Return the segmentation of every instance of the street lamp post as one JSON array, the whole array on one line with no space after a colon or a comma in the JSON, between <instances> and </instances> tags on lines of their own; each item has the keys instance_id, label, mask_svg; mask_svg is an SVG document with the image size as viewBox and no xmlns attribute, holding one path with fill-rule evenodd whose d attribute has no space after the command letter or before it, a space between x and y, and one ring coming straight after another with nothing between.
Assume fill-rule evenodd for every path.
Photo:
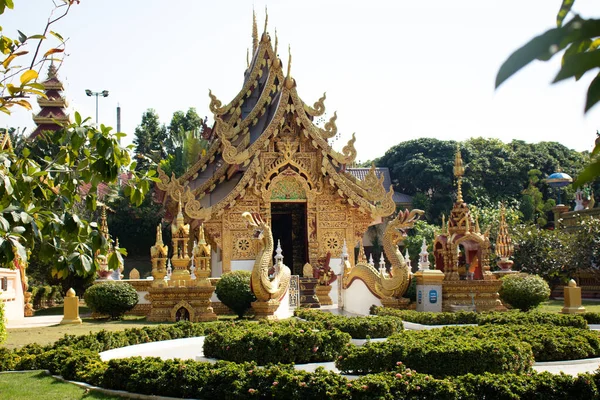
<instances>
[{"instance_id":1,"label":"street lamp post","mask_svg":"<svg viewBox=\"0 0 600 400\"><path fill-rule=\"evenodd\" d=\"M98 98L101 94L102 97L108 97L109 93L106 89L100 92L92 92L91 90L87 89L86 88L85 92L87 96L95 96L96 98L96 126L98 126Z\"/></svg>"}]
</instances>

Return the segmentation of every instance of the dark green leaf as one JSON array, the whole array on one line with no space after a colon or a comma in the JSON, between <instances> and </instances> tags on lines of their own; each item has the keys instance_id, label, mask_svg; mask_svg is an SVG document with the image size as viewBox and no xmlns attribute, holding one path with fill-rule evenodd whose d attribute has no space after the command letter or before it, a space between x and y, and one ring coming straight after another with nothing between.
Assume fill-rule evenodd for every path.
<instances>
[{"instance_id":1,"label":"dark green leaf","mask_svg":"<svg viewBox=\"0 0 600 400\"><path fill-rule=\"evenodd\" d=\"M585 112L592 108L600 99L600 75L599 73L590 84L588 89L585 108Z\"/></svg>"},{"instance_id":2,"label":"dark green leaf","mask_svg":"<svg viewBox=\"0 0 600 400\"><path fill-rule=\"evenodd\" d=\"M574 187L581 187L585 184L592 181L600 175L600 161L595 161L588 165L578 176L576 180L573 184Z\"/></svg>"},{"instance_id":3,"label":"dark green leaf","mask_svg":"<svg viewBox=\"0 0 600 400\"><path fill-rule=\"evenodd\" d=\"M586 72L592 69L600 67L600 50L594 50L596 51L578 53L566 58L562 67L553 81L553 83L572 77L582 76Z\"/></svg>"}]
</instances>

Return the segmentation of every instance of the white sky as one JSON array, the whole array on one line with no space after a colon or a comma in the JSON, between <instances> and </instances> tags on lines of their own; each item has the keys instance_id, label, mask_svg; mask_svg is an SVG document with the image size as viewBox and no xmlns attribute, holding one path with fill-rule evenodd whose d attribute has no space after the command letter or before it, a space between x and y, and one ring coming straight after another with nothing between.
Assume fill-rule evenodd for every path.
<instances>
[{"instance_id":1,"label":"white sky","mask_svg":"<svg viewBox=\"0 0 600 400\"><path fill-rule=\"evenodd\" d=\"M327 119L338 110L337 125L343 137L334 146L340 148L356 131L358 159L362 161L380 156L390 147L402 141L422 137L462 140L472 137L492 137L507 141L521 139L528 142L557 141L577 150L591 150L599 125L600 105L584 116L583 112L586 90L593 73L587 75L579 82L567 81L557 85L549 84L558 71L559 59L549 63L535 62L494 91L495 76L502 62L515 50L534 36L553 26L561 0L508 0L334 1L314 0L292 1L255 1L260 36L263 29L264 7L268 6L270 34L277 28L281 60L287 66L287 45L291 44L293 60L292 73L298 84L299 94L307 104L312 104L326 91ZM246 49L251 46L252 1L81 0L53 29L68 39L66 60L59 72L72 113L75 109L85 116L95 117L95 99L85 96L85 89L96 91L109 90L109 97L99 99L99 121L116 128L116 105L121 104L123 130L133 141L133 132L146 108L155 108L167 125L174 111L195 107L201 116L208 115L208 88L224 103L228 103L241 88L246 62ZM15 11L6 11L0 20L6 34L15 37L17 28L29 35L41 33L52 6L51 0L15 0ZM29 133L34 127L30 112L15 109L12 116L0 116L0 126L29 127ZM574 10L587 17L596 17L592 10L598 4L592 0L577 0Z\"/></svg>"}]
</instances>

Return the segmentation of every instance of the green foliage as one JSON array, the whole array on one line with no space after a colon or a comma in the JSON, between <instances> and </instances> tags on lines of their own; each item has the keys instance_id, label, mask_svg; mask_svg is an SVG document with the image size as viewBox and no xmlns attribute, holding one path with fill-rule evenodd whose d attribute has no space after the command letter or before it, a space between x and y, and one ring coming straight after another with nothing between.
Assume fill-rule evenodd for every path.
<instances>
[{"instance_id":1,"label":"green foliage","mask_svg":"<svg viewBox=\"0 0 600 400\"><path fill-rule=\"evenodd\" d=\"M406 292L404 295L404 297L409 299L412 302L416 302L417 298L417 289L416 291L417 282L416 278L412 277Z\"/></svg>"},{"instance_id":2,"label":"green foliage","mask_svg":"<svg viewBox=\"0 0 600 400\"><path fill-rule=\"evenodd\" d=\"M422 373L429 373L437 377L489 372L494 373L520 373L529 372L534 361L533 353L529 344L520 342L516 339L511 341L491 335L487 336L480 334L484 329L479 327L457 328L444 328L421 331L408 331L392 336L385 342L370 342L362 346L348 346L336 362L336 367L345 373L362 374L392 371L399 362ZM472 360L478 360L475 364Z\"/></svg>"},{"instance_id":3,"label":"green foliage","mask_svg":"<svg viewBox=\"0 0 600 400\"><path fill-rule=\"evenodd\" d=\"M234 271L222 275L215 289L215 293L221 302L237 314L240 319L251 306L251 303L256 300L256 298L250 287L250 282L251 272L247 271Z\"/></svg>"},{"instance_id":4,"label":"green foliage","mask_svg":"<svg viewBox=\"0 0 600 400\"><path fill-rule=\"evenodd\" d=\"M494 248L499 228L501 208L501 204L493 204L495 205L480 206L470 205L471 214L476 218L479 223L481 230L485 232L489 230L489 235L492 246L492 250L489 256L494 257ZM506 221L509 227L515 226L520 221L521 217L520 212L512 205L505 205L505 215ZM495 265L494 260L490 260L490 265Z\"/></svg>"},{"instance_id":5,"label":"green foliage","mask_svg":"<svg viewBox=\"0 0 600 400\"><path fill-rule=\"evenodd\" d=\"M217 331L213 331L206 336L204 344L204 355L223 360L239 362L252 361L256 362L260 365L271 363L303 363L327 361L332 361L341 351L351 338L349 334L341 332L335 329L327 330L321 330L315 329L315 324L289 321L285 323L260 324L248 323L232 323Z\"/></svg>"},{"instance_id":6,"label":"green foliage","mask_svg":"<svg viewBox=\"0 0 600 400\"><path fill-rule=\"evenodd\" d=\"M353 339L380 338L387 337L403 330L403 325L401 319L393 317L346 317L335 315L331 313L308 309L296 309L294 315L308 321L320 322L321 329L336 329L346 333L350 334Z\"/></svg>"},{"instance_id":7,"label":"green foliage","mask_svg":"<svg viewBox=\"0 0 600 400\"><path fill-rule=\"evenodd\" d=\"M541 277L536 275L528 275L517 274L513 275L508 275L502 278L502 285L499 291L500 296L502 300L510 305L523 311L527 311L537 306L548 299L550 295L550 289L547 282Z\"/></svg>"},{"instance_id":8,"label":"green foliage","mask_svg":"<svg viewBox=\"0 0 600 400\"><path fill-rule=\"evenodd\" d=\"M7 334L5 324L4 306L4 302L0 302L0 344L1 344L6 340Z\"/></svg>"},{"instance_id":9,"label":"green foliage","mask_svg":"<svg viewBox=\"0 0 600 400\"><path fill-rule=\"evenodd\" d=\"M92 286L85 291L84 297L86 304L92 311L104 315L108 315L113 319L117 319L122 317L124 313L132 309L138 302L138 296L136 290L130 285L126 283L122 283L107 281Z\"/></svg>"},{"instance_id":10,"label":"green foliage","mask_svg":"<svg viewBox=\"0 0 600 400\"><path fill-rule=\"evenodd\" d=\"M373 315L397 317L405 321L427 325L444 325L467 324L490 325L547 325L571 327L583 329L587 329L587 325L586 320L595 321L600 321L600 316L595 313L587 313L583 315L558 314L535 312L492 312L486 313L464 312L453 313L445 312L440 313L426 312L419 312L412 310L403 310L381 307L372 307L371 312Z\"/></svg>"},{"instance_id":11,"label":"green foliage","mask_svg":"<svg viewBox=\"0 0 600 400\"><path fill-rule=\"evenodd\" d=\"M198 161L202 155L206 153L209 144L208 141L202 138L198 129L191 131L182 131L175 135L171 134L169 146L174 148L165 159L160 162L160 166L167 175L175 172L175 176L180 176Z\"/></svg>"},{"instance_id":12,"label":"green foliage","mask_svg":"<svg viewBox=\"0 0 600 400\"><path fill-rule=\"evenodd\" d=\"M160 124L159 116L154 109L149 109L143 114L141 124L134 130L135 137L134 141L135 147L135 152L138 162L137 167L139 170L147 168L149 165L156 164L168 156L168 151L166 147L166 142L168 138L167 128Z\"/></svg>"}]
</instances>

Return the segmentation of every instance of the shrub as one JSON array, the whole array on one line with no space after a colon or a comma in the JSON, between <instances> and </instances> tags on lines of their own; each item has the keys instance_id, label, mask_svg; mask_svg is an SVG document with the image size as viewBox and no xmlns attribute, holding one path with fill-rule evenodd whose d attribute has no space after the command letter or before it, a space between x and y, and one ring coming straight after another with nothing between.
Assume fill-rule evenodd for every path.
<instances>
[{"instance_id":1,"label":"shrub","mask_svg":"<svg viewBox=\"0 0 600 400\"><path fill-rule=\"evenodd\" d=\"M403 330L402 319L395 317L378 316L368 317L347 317L336 315L326 312L307 309L296 309L295 315L306 320L320 322L323 329L337 329L343 332L350 334L353 339L379 338L383 338L399 332Z\"/></svg>"},{"instance_id":2,"label":"shrub","mask_svg":"<svg viewBox=\"0 0 600 400\"><path fill-rule=\"evenodd\" d=\"M501 299L514 307L523 311L527 311L538 306L542 302L548 300L550 293L550 289L546 281L538 275L528 275L516 274L514 275L508 275L502 278L502 285L499 292Z\"/></svg>"},{"instance_id":3,"label":"shrub","mask_svg":"<svg viewBox=\"0 0 600 400\"><path fill-rule=\"evenodd\" d=\"M346 373L363 374L393 370L399 361L422 373L429 373L438 377L488 372L497 373L520 373L529 371L534 361L533 353L529 344L521 342L516 338L512 340L497 338L492 335L476 338L477 327L470 327L462 329L445 327L440 329L424 331L408 331L392 336L386 342L368 343L361 347L355 346L348 346L336 362L336 367Z\"/></svg>"},{"instance_id":4,"label":"shrub","mask_svg":"<svg viewBox=\"0 0 600 400\"><path fill-rule=\"evenodd\" d=\"M240 319L250 307L252 302L257 300L250 286L250 282L251 272L247 271L235 271L229 273L223 274L216 286L215 293L221 302L237 314Z\"/></svg>"},{"instance_id":5,"label":"shrub","mask_svg":"<svg viewBox=\"0 0 600 400\"><path fill-rule=\"evenodd\" d=\"M206 336L204 343L204 356L238 362L254 361L261 365L272 363L303 363L327 361L332 361L342 350L351 338L349 334L335 330L317 330L314 323L290 322L283 323L258 324L252 323L232 323L221 329L213 331Z\"/></svg>"},{"instance_id":6,"label":"shrub","mask_svg":"<svg viewBox=\"0 0 600 400\"><path fill-rule=\"evenodd\" d=\"M411 300L411 302L416 302L417 300L417 292L416 288L417 282L416 278L413 276L410 281L409 285L406 292L404 296L405 297Z\"/></svg>"},{"instance_id":7,"label":"shrub","mask_svg":"<svg viewBox=\"0 0 600 400\"><path fill-rule=\"evenodd\" d=\"M0 301L0 344L2 344L6 339L7 334L5 326L4 305L4 303Z\"/></svg>"},{"instance_id":8,"label":"shrub","mask_svg":"<svg viewBox=\"0 0 600 400\"><path fill-rule=\"evenodd\" d=\"M138 302L138 296L136 291L130 284L107 281L99 284L96 284L87 289L84 295L85 302L90 309L96 313L109 315L111 319L119 319L128 311L132 309Z\"/></svg>"},{"instance_id":9,"label":"shrub","mask_svg":"<svg viewBox=\"0 0 600 400\"><path fill-rule=\"evenodd\" d=\"M372 314L382 316L391 316L400 318L405 321L427 325L442 325L465 324L477 324L478 313L473 312L460 312L454 313L444 312L440 313L428 312L418 312L414 310L400 310L391 308L379 307L372 307L370 311Z\"/></svg>"}]
</instances>

